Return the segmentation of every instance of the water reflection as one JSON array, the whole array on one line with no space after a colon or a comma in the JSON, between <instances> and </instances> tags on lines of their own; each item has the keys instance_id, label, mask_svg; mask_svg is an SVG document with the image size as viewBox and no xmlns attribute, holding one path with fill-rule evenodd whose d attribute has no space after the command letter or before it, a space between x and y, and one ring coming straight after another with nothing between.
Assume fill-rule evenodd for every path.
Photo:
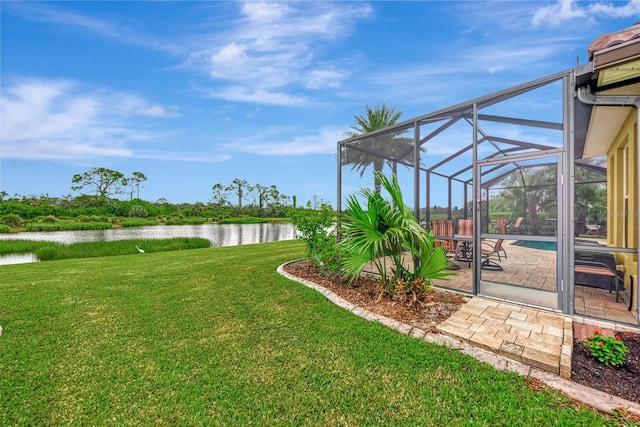
<instances>
[{"instance_id":1,"label":"water reflection","mask_svg":"<svg viewBox=\"0 0 640 427\"><path fill-rule=\"evenodd\" d=\"M14 254L4 255L0 256L0 265L18 264L27 263L38 262L39 260L35 254L31 253L25 254Z\"/></svg>"},{"instance_id":2,"label":"water reflection","mask_svg":"<svg viewBox=\"0 0 640 427\"><path fill-rule=\"evenodd\" d=\"M0 240L21 240L53 241L66 244L82 242L146 239L160 239L180 237L199 237L209 239L212 247L231 246L270 242L284 240L292 240L296 237L292 224L205 224L196 225L156 226L102 230L61 231L55 232L29 232L10 234L0 234Z\"/></svg>"}]
</instances>

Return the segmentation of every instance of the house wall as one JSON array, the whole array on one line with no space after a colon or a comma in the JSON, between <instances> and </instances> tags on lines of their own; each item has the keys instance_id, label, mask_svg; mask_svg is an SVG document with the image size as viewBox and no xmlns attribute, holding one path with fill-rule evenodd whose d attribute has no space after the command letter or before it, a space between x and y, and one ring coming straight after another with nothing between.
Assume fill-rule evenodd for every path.
<instances>
[{"instance_id":1,"label":"house wall","mask_svg":"<svg viewBox=\"0 0 640 427\"><path fill-rule=\"evenodd\" d=\"M638 113L636 109L632 109L609 149L607 156L607 173L608 191L607 240L608 246L632 248L637 248L638 222L638 210L637 189L638 183L637 170L637 151L638 147L637 124ZM633 254L616 254L616 263L624 265L625 275L625 288L630 286L629 275L637 272L637 256Z\"/></svg>"}]
</instances>

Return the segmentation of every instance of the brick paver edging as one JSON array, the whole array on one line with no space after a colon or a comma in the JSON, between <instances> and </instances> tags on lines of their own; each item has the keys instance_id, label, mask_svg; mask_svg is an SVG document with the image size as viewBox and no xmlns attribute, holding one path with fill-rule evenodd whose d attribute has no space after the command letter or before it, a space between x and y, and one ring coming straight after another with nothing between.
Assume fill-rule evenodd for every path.
<instances>
[{"instance_id":1,"label":"brick paver edging","mask_svg":"<svg viewBox=\"0 0 640 427\"><path fill-rule=\"evenodd\" d=\"M443 335L429 333L421 329L369 311L345 300L333 292L313 282L292 275L283 270L286 263L277 267L277 272L288 279L298 282L321 293L331 302L338 306L351 312L356 315L368 320L378 322L400 333L424 340L428 342L435 343L471 356L480 361L489 364L499 371L513 371L523 376L528 376L544 382L547 386L600 411L610 413L619 408L623 408L640 416L640 404L623 399L564 379L559 376L498 355Z\"/></svg>"}]
</instances>

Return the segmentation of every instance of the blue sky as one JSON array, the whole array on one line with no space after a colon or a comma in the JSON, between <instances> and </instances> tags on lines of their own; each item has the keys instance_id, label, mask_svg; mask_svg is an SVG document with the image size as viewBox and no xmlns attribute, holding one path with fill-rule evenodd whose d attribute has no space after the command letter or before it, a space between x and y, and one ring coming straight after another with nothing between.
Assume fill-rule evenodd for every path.
<instances>
[{"instance_id":1,"label":"blue sky","mask_svg":"<svg viewBox=\"0 0 640 427\"><path fill-rule=\"evenodd\" d=\"M403 120L570 68L586 61L587 46L601 34L625 28L640 20L640 1L590 2L556 1L452 1L394 2L292 1L70 2L1 1L0 87L0 189L11 195L79 195L70 189L72 176L100 166L129 175L136 170L148 176L139 196L151 202L163 197L173 203L210 201L214 184L229 185L236 177L263 186L275 185L279 191L303 203L315 197L336 203L336 145L366 106L385 101L403 112Z\"/></svg>"}]
</instances>

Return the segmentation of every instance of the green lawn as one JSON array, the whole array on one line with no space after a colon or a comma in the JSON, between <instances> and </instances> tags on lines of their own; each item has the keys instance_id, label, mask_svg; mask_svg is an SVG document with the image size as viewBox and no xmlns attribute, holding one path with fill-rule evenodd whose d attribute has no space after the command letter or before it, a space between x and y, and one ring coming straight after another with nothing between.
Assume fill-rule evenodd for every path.
<instances>
[{"instance_id":1,"label":"green lawn","mask_svg":"<svg viewBox=\"0 0 640 427\"><path fill-rule=\"evenodd\" d=\"M387 425L412 426L503 425L615 425L589 409L576 410L568 400L551 391L532 392L517 374L500 372L465 355L398 334L380 325L366 321L329 303L318 293L278 275L276 266L303 255L302 243L292 241L245 246L64 260L0 267L0 324L5 329L0 338L0 425L223 425Z\"/></svg>"}]
</instances>

